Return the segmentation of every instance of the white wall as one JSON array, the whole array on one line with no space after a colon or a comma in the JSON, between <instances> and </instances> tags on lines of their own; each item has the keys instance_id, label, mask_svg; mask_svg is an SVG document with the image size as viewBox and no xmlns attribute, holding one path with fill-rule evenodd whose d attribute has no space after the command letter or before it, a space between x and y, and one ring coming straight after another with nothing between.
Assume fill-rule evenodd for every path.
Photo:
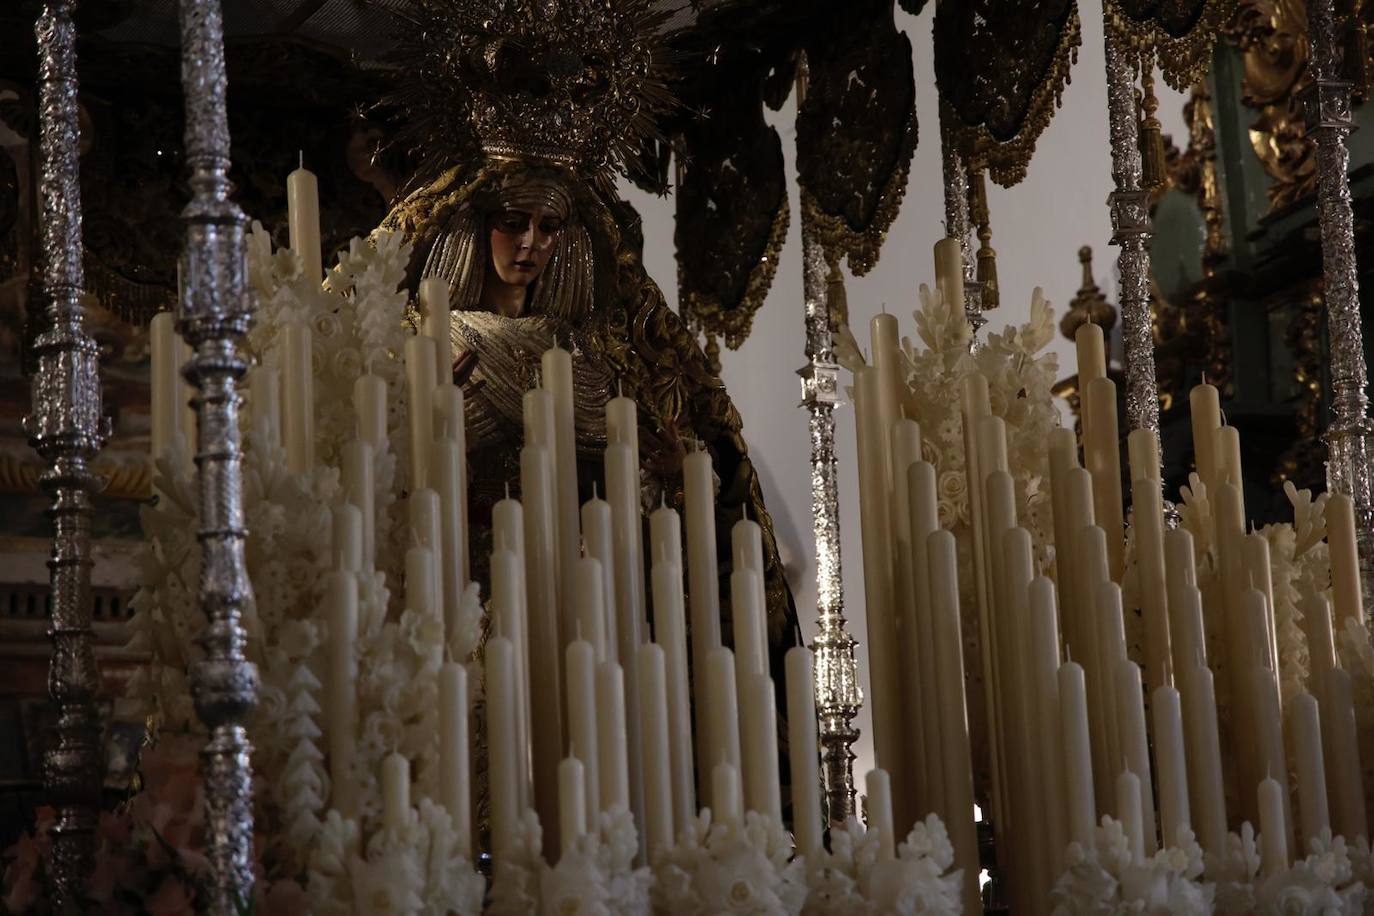
<instances>
[{"instance_id":1,"label":"white wall","mask_svg":"<svg viewBox=\"0 0 1374 916\"><path fill-rule=\"evenodd\" d=\"M1114 302L1116 249L1109 247L1110 224L1106 201L1111 185L1100 0L1081 1L1083 44L1060 110L1040 139L1027 179L1008 191L989 183L989 200L1003 306L989 315L991 329L1026 320L1032 289L1040 285L1059 313L1079 287L1078 247L1092 245L1099 283ZM774 284L743 347L722 353L723 378L744 420L744 434L763 479L766 502L773 515L807 641L815 635L814 545L810 536L809 447L805 412L799 408L799 383L795 372L805 361L798 212L793 161L795 109L791 103L768 118L781 134L791 188L792 220ZM913 43L920 137L901 214L890 230L880 261L867 276L847 280L851 324L862 342L867 342L867 321L885 306L901 319L903 333L915 337L911 316L919 283L933 284L932 246L942 233L943 201L931 43L933 3L917 18L898 11L897 22ZM853 415L843 408L837 412L837 453L840 461L841 517L846 613L859 648L865 691L867 679ZM647 268L676 308L672 199L658 199L627 187L622 191L643 214ZM1181 148L1188 134L1181 115L1184 98L1156 79L1161 121ZM867 710L861 715L856 774L873 766ZM1072 344L1060 338L1053 345L1063 367L1072 365Z\"/></svg>"}]
</instances>

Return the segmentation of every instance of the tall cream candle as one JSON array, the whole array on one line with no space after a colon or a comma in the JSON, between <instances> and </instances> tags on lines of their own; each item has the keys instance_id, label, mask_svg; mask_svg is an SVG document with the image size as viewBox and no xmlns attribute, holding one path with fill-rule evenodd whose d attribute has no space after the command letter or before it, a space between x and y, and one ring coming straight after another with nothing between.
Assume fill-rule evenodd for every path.
<instances>
[{"instance_id":1,"label":"tall cream candle","mask_svg":"<svg viewBox=\"0 0 1374 916\"><path fill-rule=\"evenodd\" d=\"M1347 620L1364 621L1353 503L1347 494L1333 494L1328 498L1325 514L1330 561L1333 618L1339 629L1344 629Z\"/></svg>"},{"instance_id":2,"label":"tall cream candle","mask_svg":"<svg viewBox=\"0 0 1374 916\"><path fill-rule=\"evenodd\" d=\"M316 286L322 283L323 273L319 210L318 181L314 173L302 166L288 173L287 180L288 222L290 249L300 259L304 278Z\"/></svg>"},{"instance_id":3,"label":"tall cream candle","mask_svg":"<svg viewBox=\"0 0 1374 916\"><path fill-rule=\"evenodd\" d=\"M541 359L543 385L552 394L554 438L552 445L556 497L554 501L558 532L557 541L559 553L559 577L565 604L573 578L573 569L580 555L579 499L577 469L576 436L574 418L574 391L571 353L555 342L554 346L544 352Z\"/></svg>"},{"instance_id":4,"label":"tall cream candle","mask_svg":"<svg viewBox=\"0 0 1374 916\"><path fill-rule=\"evenodd\" d=\"M1160 482L1156 479L1138 478L1133 484L1133 523L1136 553L1136 570L1145 635L1145 681L1152 687L1172 685L1172 663L1168 613L1168 589L1165 570L1164 545L1164 526Z\"/></svg>"},{"instance_id":5,"label":"tall cream candle","mask_svg":"<svg viewBox=\"0 0 1374 916\"><path fill-rule=\"evenodd\" d=\"M657 562L652 567L652 590L655 618L655 637L663 647L666 669L666 694L673 794L673 819L675 824L686 825L687 819L696 815L694 768L691 720L691 694L688 679L685 610L683 604L682 577L681 567L673 563Z\"/></svg>"},{"instance_id":6,"label":"tall cream candle","mask_svg":"<svg viewBox=\"0 0 1374 916\"><path fill-rule=\"evenodd\" d=\"M1306 637L1309 653L1311 675L1318 678L1326 671L1336 667L1336 656L1331 608L1330 603L1324 598L1319 598L1316 607L1305 610L1301 623Z\"/></svg>"},{"instance_id":7,"label":"tall cream candle","mask_svg":"<svg viewBox=\"0 0 1374 916\"><path fill-rule=\"evenodd\" d=\"M624 680L623 670L619 664L608 661L597 665L596 678L599 790L603 811L628 810L630 801Z\"/></svg>"},{"instance_id":8,"label":"tall cream candle","mask_svg":"<svg viewBox=\"0 0 1374 916\"><path fill-rule=\"evenodd\" d=\"M374 456L387 447L387 387L385 381L379 376L366 372L354 382L353 403L357 418L357 427L358 437L372 448Z\"/></svg>"},{"instance_id":9,"label":"tall cream candle","mask_svg":"<svg viewBox=\"0 0 1374 916\"><path fill-rule=\"evenodd\" d=\"M450 286L446 279L436 276L427 276L420 281L418 292L420 319L420 334L435 341L435 384L452 383L453 373L452 332L450 310Z\"/></svg>"},{"instance_id":10,"label":"tall cream candle","mask_svg":"<svg viewBox=\"0 0 1374 916\"><path fill-rule=\"evenodd\" d=\"M908 721L917 720L908 731L908 754L925 775L924 794L916 794L906 816L913 822L930 810L939 810L947 794L942 750L939 746L940 721L939 678L928 557L930 535L939 530L937 481L934 467L928 462L914 461L905 470L910 541L908 557L913 602L903 628L914 645L903 653L905 658L918 660L918 665L906 664L904 668L907 703L919 702L919 711L914 715L908 710ZM902 829L910 828L903 819Z\"/></svg>"},{"instance_id":11,"label":"tall cream candle","mask_svg":"<svg viewBox=\"0 0 1374 916\"><path fill-rule=\"evenodd\" d=\"M1227 829L1220 743L1212 672L1202 665L1189 668L1181 679L1187 750L1186 759L1189 780L1190 812L1195 819L1199 842L1209 855L1222 856L1227 848Z\"/></svg>"},{"instance_id":12,"label":"tall cream candle","mask_svg":"<svg viewBox=\"0 0 1374 916\"><path fill-rule=\"evenodd\" d=\"M737 767L723 760L712 768L711 791L713 819L724 823L740 824L743 818L740 781Z\"/></svg>"},{"instance_id":13,"label":"tall cream candle","mask_svg":"<svg viewBox=\"0 0 1374 916\"><path fill-rule=\"evenodd\" d=\"M1231 483L1243 492L1243 480L1239 432L1234 426L1224 425L1214 431L1214 446L1213 459L1215 463L1216 484Z\"/></svg>"},{"instance_id":14,"label":"tall cream candle","mask_svg":"<svg viewBox=\"0 0 1374 916\"><path fill-rule=\"evenodd\" d=\"M410 775L408 758L394 751L383 759L381 782L383 809L383 825L385 830L399 830L404 828L410 820Z\"/></svg>"},{"instance_id":15,"label":"tall cream candle","mask_svg":"<svg viewBox=\"0 0 1374 916\"><path fill-rule=\"evenodd\" d=\"M1064 745L1064 789L1068 802L1068 819L1070 838L1089 849L1095 838L1096 807L1094 799L1084 668L1077 663L1070 661L1060 666L1058 673L1060 723Z\"/></svg>"},{"instance_id":16,"label":"tall cream candle","mask_svg":"<svg viewBox=\"0 0 1374 916\"><path fill-rule=\"evenodd\" d=\"M440 438L433 441L429 467L430 483L436 488L439 501L440 537L439 552L444 614L447 638L451 638L456 631L463 596L467 583L466 573L467 529L463 515L466 481L460 447L449 440Z\"/></svg>"},{"instance_id":17,"label":"tall cream candle","mask_svg":"<svg viewBox=\"0 0 1374 916\"><path fill-rule=\"evenodd\" d=\"M441 502L439 495L435 490L425 487L411 493L408 506L410 536L413 544L426 548L430 553L430 571L432 579L432 605L426 605L426 611L431 607L443 613L444 577L440 564L443 558L443 550Z\"/></svg>"},{"instance_id":18,"label":"tall cream candle","mask_svg":"<svg viewBox=\"0 0 1374 916\"><path fill-rule=\"evenodd\" d=\"M375 490L373 456L372 446L360 439L353 439L343 446L341 457L341 482L345 499L358 509L361 526L361 549L363 566L370 570L375 566L376 552L375 513Z\"/></svg>"},{"instance_id":19,"label":"tall cream candle","mask_svg":"<svg viewBox=\"0 0 1374 916\"><path fill-rule=\"evenodd\" d=\"M868 830L879 835L879 848L878 857L880 861L891 861L895 856L895 844L890 777L886 771L878 767L868 772L865 777L865 785L867 801Z\"/></svg>"},{"instance_id":20,"label":"tall cream candle","mask_svg":"<svg viewBox=\"0 0 1374 916\"><path fill-rule=\"evenodd\" d=\"M790 733L789 754L793 808L793 829L798 854L812 861L822 850L822 815L818 758L819 743L816 713L813 656L809 649L798 645L787 652L785 658L788 724Z\"/></svg>"},{"instance_id":21,"label":"tall cream candle","mask_svg":"<svg viewBox=\"0 0 1374 916\"><path fill-rule=\"evenodd\" d=\"M275 366L259 364L251 368L248 373L249 387L249 405L251 409L252 428L256 435L262 438L262 445L273 451L281 446L281 411L280 374ZM157 399L158 395L157 380L161 371L155 364L153 370L154 418L156 426L158 406ZM157 441L156 430L153 440ZM167 395L163 392L162 397L166 399Z\"/></svg>"},{"instance_id":22,"label":"tall cream candle","mask_svg":"<svg viewBox=\"0 0 1374 916\"><path fill-rule=\"evenodd\" d=\"M595 494L592 499L583 504L581 511L582 530L587 556L598 561L601 565L602 585L604 644L598 655L598 660L615 660L619 658L618 641L616 627L617 607L616 581L612 513L610 504Z\"/></svg>"},{"instance_id":23,"label":"tall cream candle","mask_svg":"<svg viewBox=\"0 0 1374 916\"><path fill-rule=\"evenodd\" d=\"M1098 378L1088 383L1084 390L1082 413L1085 465L1093 478L1095 518L1107 535L1109 565L1113 581L1120 582L1124 569L1123 517L1116 386L1109 378Z\"/></svg>"},{"instance_id":24,"label":"tall cream candle","mask_svg":"<svg viewBox=\"0 0 1374 916\"><path fill-rule=\"evenodd\" d=\"M586 768L581 760L573 755L562 760L558 765L559 801L559 829L561 836L561 854L567 857L576 847L578 839L587 833L588 804L585 792Z\"/></svg>"},{"instance_id":25,"label":"tall cream candle","mask_svg":"<svg viewBox=\"0 0 1374 916\"><path fill-rule=\"evenodd\" d=\"M1138 864L1142 862L1145 854L1144 840L1146 833L1142 819L1143 794L1140 777L1129 770L1123 770L1116 779L1116 801L1118 816L1125 834L1133 862Z\"/></svg>"},{"instance_id":26,"label":"tall cream candle","mask_svg":"<svg viewBox=\"0 0 1374 916\"><path fill-rule=\"evenodd\" d=\"M649 514L650 530L650 565L665 561L681 567L682 563L682 538L680 517L675 510L667 506L666 502Z\"/></svg>"},{"instance_id":27,"label":"tall cream candle","mask_svg":"<svg viewBox=\"0 0 1374 916\"><path fill-rule=\"evenodd\" d=\"M454 544L456 571L455 580L461 586L470 581L467 493L468 472L466 454L465 407L462 389L453 384L442 384L436 387L434 394L434 430L437 442L443 441L445 468L438 487L445 506L445 515L455 520Z\"/></svg>"},{"instance_id":28,"label":"tall cream candle","mask_svg":"<svg viewBox=\"0 0 1374 916\"><path fill-rule=\"evenodd\" d=\"M597 661L606 661L606 623L603 573L601 563L593 557L587 556L579 559L575 567L573 595L578 637L592 645Z\"/></svg>"},{"instance_id":29,"label":"tall cream candle","mask_svg":"<svg viewBox=\"0 0 1374 916\"><path fill-rule=\"evenodd\" d=\"M1261 781L1258 788L1258 797L1262 874L1269 876L1275 876L1287 870L1290 864L1288 856L1288 826L1285 814L1285 794L1279 782L1271 776Z\"/></svg>"},{"instance_id":30,"label":"tall cream candle","mask_svg":"<svg viewBox=\"0 0 1374 916\"><path fill-rule=\"evenodd\" d=\"M331 508L331 523L332 533L331 552L333 568L345 570L355 574L361 571L363 554L362 531L362 514L356 507L348 503L341 503Z\"/></svg>"},{"instance_id":31,"label":"tall cream candle","mask_svg":"<svg viewBox=\"0 0 1374 916\"><path fill-rule=\"evenodd\" d=\"M585 764L584 777L584 793L587 816L585 827L586 832L594 832L601 811L599 749L596 686L596 655L592 644L584 639L571 641L565 651L569 753Z\"/></svg>"},{"instance_id":32,"label":"tall cream candle","mask_svg":"<svg viewBox=\"0 0 1374 916\"><path fill-rule=\"evenodd\" d=\"M954 238L941 238L934 243L934 256L937 285L945 303L949 304L955 315L963 312L965 298L962 245L961 240Z\"/></svg>"},{"instance_id":33,"label":"tall cream candle","mask_svg":"<svg viewBox=\"0 0 1374 916\"><path fill-rule=\"evenodd\" d=\"M1306 847L1331 827L1329 814L1318 704L1312 695L1301 691L1290 700L1291 745L1296 759L1296 764L1302 847Z\"/></svg>"},{"instance_id":34,"label":"tall cream candle","mask_svg":"<svg viewBox=\"0 0 1374 916\"><path fill-rule=\"evenodd\" d=\"M488 638L484 654L486 685L491 823L493 856L498 863L510 854L522 813L518 799L521 768L517 752L515 726L516 673L514 651L510 640L502 635Z\"/></svg>"},{"instance_id":35,"label":"tall cream candle","mask_svg":"<svg viewBox=\"0 0 1374 916\"><path fill-rule=\"evenodd\" d=\"M358 787L353 767L356 756L357 726L356 665L356 645L358 620L357 585L355 577L349 572L336 570L327 574L327 593L329 654L325 688L330 781L331 785L331 805L345 816L357 815Z\"/></svg>"},{"instance_id":36,"label":"tall cream candle","mask_svg":"<svg viewBox=\"0 0 1374 916\"><path fill-rule=\"evenodd\" d=\"M556 583L555 524L552 499L552 478L548 451L543 445L526 445L521 451L521 484L522 506L525 512L525 539L526 605L528 626L531 726L530 734L533 764L535 808L543 824L555 824L557 816L557 769L564 749L560 681L562 637L555 593Z\"/></svg>"},{"instance_id":37,"label":"tall cream candle","mask_svg":"<svg viewBox=\"0 0 1374 916\"><path fill-rule=\"evenodd\" d=\"M1324 755L1336 833L1352 841L1357 837L1369 837L1350 674L1339 668L1331 668L1318 678L1321 704L1320 709Z\"/></svg>"},{"instance_id":38,"label":"tall cream candle","mask_svg":"<svg viewBox=\"0 0 1374 916\"><path fill-rule=\"evenodd\" d=\"M651 862L659 853L672 847L674 834L672 771L668 722L665 657L662 647L654 643L646 643L638 648L638 681L641 746L642 750L645 817L644 822L645 844Z\"/></svg>"},{"instance_id":39,"label":"tall cream candle","mask_svg":"<svg viewBox=\"0 0 1374 916\"><path fill-rule=\"evenodd\" d=\"M1052 520L1055 546L1054 571L1065 643L1081 657L1085 647L1081 621L1082 613L1076 604L1077 593L1070 585L1072 578L1072 547L1076 532L1092 523L1091 492L1091 476L1077 465L1076 440L1072 429L1058 428L1051 431L1049 452ZM1083 486L1085 499L1075 492Z\"/></svg>"},{"instance_id":40,"label":"tall cream candle","mask_svg":"<svg viewBox=\"0 0 1374 916\"><path fill-rule=\"evenodd\" d=\"M764 587L764 564L762 546L762 531L758 523L745 517L735 523L731 528L732 561L734 570L747 569L756 574L752 582L755 594L754 600L759 608L766 608L766 601ZM766 635L762 627L762 618L760 618L759 638L766 644Z\"/></svg>"},{"instance_id":41,"label":"tall cream candle","mask_svg":"<svg viewBox=\"0 0 1374 916\"><path fill-rule=\"evenodd\" d=\"M765 673L753 673L739 680L741 745L744 776L746 809L759 812L781 825L782 815L778 763L778 731L776 721L776 699L771 678Z\"/></svg>"},{"instance_id":42,"label":"tall cream candle","mask_svg":"<svg viewBox=\"0 0 1374 916\"><path fill-rule=\"evenodd\" d=\"M1241 551L1241 557L1249 587L1256 589L1263 593L1265 598L1264 633L1268 651L1268 664L1277 670L1278 666L1277 636L1269 544L1265 536L1258 533L1252 533L1244 538Z\"/></svg>"},{"instance_id":43,"label":"tall cream candle","mask_svg":"<svg viewBox=\"0 0 1374 916\"><path fill-rule=\"evenodd\" d=\"M1157 687L1152 694L1151 709L1156 763L1158 768L1158 791L1163 844L1166 848L1178 845L1180 831L1191 826L1188 793L1188 783L1180 693L1172 687Z\"/></svg>"},{"instance_id":44,"label":"tall cream candle","mask_svg":"<svg viewBox=\"0 0 1374 916\"><path fill-rule=\"evenodd\" d=\"M527 807L529 794L530 696L530 661L528 624L524 593L524 564L514 551L501 546L491 554L491 597L489 609L493 617L496 631L511 642L514 671L510 704L513 717L514 745L511 752L517 756L519 777L515 784L520 808Z\"/></svg>"},{"instance_id":45,"label":"tall cream candle","mask_svg":"<svg viewBox=\"0 0 1374 916\"><path fill-rule=\"evenodd\" d=\"M1086 322L1077 329L1075 335L1078 381L1078 388L1081 393L1092 380L1106 377L1106 364L1104 335L1101 327L1091 322Z\"/></svg>"},{"instance_id":46,"label":"tall cream candle","mask_svg":"<svg viewBox=\"0 0 1374 916\"><path fill-rule=\"evenodd\" d=\"M1058 671L1061 663L1054 586L1048 578L1038 576L1030 585L1026 653L1027 675L1023 683L1034 719L1033 729L1039 740L1032 740L1031 750L1038 755L1039 794L1050 870L1044 877L1051 884L1063 870L1062 852L1069 841L1066 798L1063 793L1063 744L1056 739L1059 724Z\"/></svg>"},{"instance_id":47,"label":"tall cream candle","mask_svg":"<svg viewBox=\"0 0 1374 916\"><path fill-rule=\"evenodd\" d=\"M447 662L440 668L439 685L439 789L440 801L450 815L454 831L457 850L465 859L472 860L469 772L469 753L467 672L461 663Z\"/></svg>"},{"instance_id":48,"label":"tall cream candle","mask_svg":"<svg viewBox=\"0 0 1374 916\"><path fill-rule=\"evenodd\" d=\"M634 403L628 399L618 398L609 403L607 409L608 431L613 424L619 430L615 435L627 437L625 441L616 441L606 447L605 470L608 501L611 507L615 563L617 612L615 630L618 643L617 653L628 683L637 684L637 649L644 640L645 622L645 599L639 464L636 427L631 428ZM631 809L642 822L642 766L640 760L638 691L628 691L625 698L629 738L629 768Z\"/></svg>"},{"instance_id":49,"label":"tall cream candle","mask_svg":"<svg viewBox=\"0 0 1374 916\"><path fill-rule=\"evenodd\" d=\"M688 452L683 462L685 517L687 540L687 569L689 580L692 692L698 699L695 734L697 761L703 767L711 767L709 726L700 704L700 698L706 695L705 686L706 659L711 650L721 645L714 483L714 475L709 454L705 450L697 449ZM707 789L707 777L703 771L702 790Z\"/></svg>"},{"instance_id":50,"label":"tall cream candle","mask_svg":"<svg viewBox=\"0 0 1374 916\"><path fill-rule=\"evenodd\" d=\"M729 648L719 647L708 654L706 668L708 684L707 698L713 743L710 759L725 761L738 769L741 762L741 753L736 669L733 654ZM711 799L713 806L719 803Z\"/></svg>"},{"instance_id":51,"label":"tall cream candle","mask_svg":"<svg viewBox=\"0 0 1374 916\"><path fill-rule=\"evenodd\" d=\"M435 350L431 339L421 336L406 338L405 345L409 431L411 452L409 490L414 490L428 485L427 466L431 443L434 437L432 401L435 385Z\"/></svg>"},{"instance_id":52,"label":"tall cream candle","mask_svg":"<svg viewBox=\"0 0 1374 916\"><path fill-rule=\"evenodd\" d=\"M890 511L892 542L894 612L900 660L919 660L922 646L918 631L916 570L925 568L914 557L909 472L911 465L921 461L921 437L919 424L903 416L889 428L889 459L891 468ZM926 749L930 743L925 734L925 714L929 704L922 699L922 674L934 685L934 671L921 664L904 663L897 666L901 702L903 771L909 774L895 800L894 819L900 830L907 830L923 810L929 810L932 796Z\"/></svg>"},{"instance_id":53,"label":"tall cream candle","mask_svg":"<svg viewBox=\"0 0 1374 916\"><path fill-rule=\"evenodd\" d=\"M1292 815L1292 807L1287 786L1288 767L1282 731L1283 720L1277 679L1273 670L1263 666L1256 666L1251 671L1253 687L1252 701L1255 718L1255 761L1263 774L1281 777L1281 798L1285 824L1290 832L1295 822Z\"/></svg>"},{"instance_id":54,"label":"tall cream candle","mask_svg":"<svg viewBox=\"0 0 1374 916\"><path fill-rule=\"evenodd\" d=\"M1210 494L1216 482L1215 445L1215 432L1221 425L1218 388L1206 383L1194 386L1189 396L1192 436L1195 453L1195 463L1198 475Z\"/></svg>"},{"instance_id":55,"label":"tall cream candle","mask_svg":"<svg viewBox=\"0 0 1374 916\"><path fill-rule=\"evenodd\" d=\"M435 611L438 606L437 597L434 587L434 559L432 551L427 546L414 546L407 551L405 557L405 607L418 614L426 615Z\"/></svg>"},{"instance_id":56,"label":"tall cream candle","mask_svg":"<svg viewBox=\"0 0 1374 916\"><path fill-rule=\"evenodd\" d=\"M283 439L289 468L292 473L305 474L314 469L314 411L312 337L310 327L298 321L288 321L282 328L282 354L284 377Z\"/></svg>"},{"instance_id":57,"label":"tall cream candle","mask_svg":"<svg viewBox=\"0 0 1374 916\"><path fill-rule=\"evenodd\" d=\"M1161 467L1158 433L1154 430L1149 428L1138 428L1130 431L1127 436L1128 457L1132 480L1146 479L1154 482L1157 487L1160 483Z\"/></svg>"},{"instance_id":58,"label":"tall cream candle","mask_svg":"<svg viewBox=\"0 0 1374 916\"><path fill-rule=\"evenodd\" d=\"M1143 703L1140 667L1128 660L1118 662L1115 668L1115 689L1118 712L1117 719L1120 727L1122 758L1133 775L1139 777L1141 783L1151 785L1151 772ZM1143 826L1144 853L1151 855L1157 850L1153 793L1143 792L1140 799L1139 823Z\"/></svg>"},{"instance_id":59,"label":"tall cream candle","mask_svg":"<svg viewBox=\"0 0 1374 916\"><path fill-rule=\"evenodd\" d=\"M760 586L758 573L748 568L737 568L730 577L734 643L737 665L740 675L761 673L767 670L766 639L763 608L759 601Z\"/></svg>"},{"instance_id":60,"label":"tall cream candle","mask_svg":"<svg viewBox=\"0 0 1374 916\"><path fill-rule=\"evenodd\" d=\"M967 909L980 900L977 830L973 818L974 795L967 709L960 607L957 546L954 534L938 528L925 538L933 653L937 683L934 713L927 721L933 721L940 764L942 797L936 800L935 809L946 825L959 867L963 870L963 898Z\"/></svg>"}]
</instances>

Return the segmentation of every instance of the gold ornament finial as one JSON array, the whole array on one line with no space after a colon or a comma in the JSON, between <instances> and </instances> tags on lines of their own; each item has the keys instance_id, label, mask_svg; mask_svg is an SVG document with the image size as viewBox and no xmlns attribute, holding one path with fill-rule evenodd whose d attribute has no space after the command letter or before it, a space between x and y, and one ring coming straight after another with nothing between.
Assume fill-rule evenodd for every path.
<instances>
[{"instance_id":1,"label":"gold ornament finial","mask_svg":"<svg viewBox=\"0 0 1374 916\"><path fill-rule=\"evenodd\" d=\"M984 172L980 170L973 173L970 191L970 203L971 217L977 227L977 236L981 244L976 254L976 280L983 284L981 304L983 312L1000 306L1000 298L995 251L990 244L992 233L990 226L990 214Z\"/></svg>"},{"instance_id":2,"label":"gold ornament finial","mask_svg":"<svg viewBox=\"0 0 1374 916\"><path fill-rule=\"evenodd\" d=\"M1167 170L1161 123L1157 117L1158 101L1154 93L1153 64L1150 60L1142 69L1142 92L1141 109L1143 114L1138 133L1138 144L1142 158L1142 188L1148 191L1161 189L1167 181Z\"/></svg>"}]
</instances>

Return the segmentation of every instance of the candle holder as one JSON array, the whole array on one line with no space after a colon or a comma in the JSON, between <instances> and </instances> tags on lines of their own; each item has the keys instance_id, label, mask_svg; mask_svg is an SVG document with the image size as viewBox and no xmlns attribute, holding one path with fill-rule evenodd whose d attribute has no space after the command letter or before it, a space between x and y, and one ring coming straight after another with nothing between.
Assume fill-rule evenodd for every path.
<instances>
[{"instance_id":1,"label":"candle holder","mask_svg":"<svg viewBox=\"0 0 1374 916\"><path fill-rule=\"evenodd\" d=\"M1308 10L1313 79L1305 94L1307 129L1317 149L1318 215L1322 243L1324 291L1328 316L1328 338L1331 356L1332 418L1325 437L1329 452L1326 471L1329 492L1349 494L1354 502L1364 604L1367 613L1374 588L1374 480L1371 476L1371 440L1374 430L1368 415L1367 380L1354 243L1353 218L1348 177L1349 155L1346 141L1351 130L1351 84L1340 77L1332 0L1311 0Z\"/></svg>"},{"instance_id":2,"label":"candle holder","mask_svg":"<svg viewBox=\"0 0 1374 916\"><path fill-rule=\"evenodd\" d=\"M101 678L91 645L91 495L101 482L90 465L110 433L102 408L97 345L85 329L82 215L79 188L78 109L73 0L47 0L35 23L39 63L39 184L44 328L33 345L37 366L32 382L32 412L23 422L31 444L47 464L39 482L52 497L53 543L50 561L52 654L49 671L49 693L58 718L43 760L44 783L55 812L51 870L54 910L64 912L80 910L86 878L94 869L94 837L104 765L102 725L94 702Z\"/></svg>"},{"instance_id":3,"label":"candle holder","mask_svg":"<svg viewBox=\"0 0 1374 916\"><path fill-rule=\"evenodd\" d=\"M219 0L182 0L179 10L186 117L185 142L192 198L183 212L187 243L182 259L178 328L194 352L183 374L197 390L194 402L198 425L196 464L199 471L201 568L199 602L207 622L199 641L206 655L191 671L195 709L210 734L202 758L206 797L212 913L238 913L253 897L252 843L253 835L251 750L246 725L257 703L258 668L244 657L246 634L241 622L242 608L253 600L247 572L237 384L249 364L243 347L253 308L245 287L244 214L230 199L229 152L222 12Z\"/></svg>"},{"instance_id":4,"label":"candle holder","mask_svg":"<svg viewBox=\"0 0 1374 916\"><path fill-rule=\"evenodd\" d=\"M816 546L818 631L812 646L815 656L815 688L822 755L822 776L830 824L844 822L854 811L853 746L859 735L853 723L862 703L855 652L856 642L848 632L844 615L834 411L839 404L838 367L833 348L832 308L842 305L843 281L837 264L828 266L817 228L803 213L802 230L807 365L800 370L803 405L808 410L811 451L812 517Z\"/></svg>"}]
</instances>

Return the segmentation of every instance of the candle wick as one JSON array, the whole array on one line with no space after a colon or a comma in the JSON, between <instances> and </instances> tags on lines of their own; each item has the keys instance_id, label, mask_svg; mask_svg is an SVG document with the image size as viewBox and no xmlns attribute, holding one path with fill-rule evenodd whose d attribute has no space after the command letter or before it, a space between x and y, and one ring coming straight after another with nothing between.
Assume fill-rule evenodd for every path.
<instances>
[{"instance_id":1,"label":"candle wick","mask_svg":"<svg viewBox=\"0 0 1374 916\"><path fill-rule=\"evenodd\" d=\"M617 379L617 398L624 398L623 391L623 379Z\"/></svg>"},{"instance_id":2,"label":"candle wick","mask_svg":"<svg viewBox=\"0 0 1374 916\"><path fill-rule=\"evenodd\" d=\"M299 168L303 170L304 168L304 161L303 150L298 150L299 162Z\"/></svg>"},{"instance_id":3,"label":"candle wick","mask_svg":"<svg viewBox=\"0 0 1374 916\"><path fill-rule=\"evenodd\" d=\"M505 484L505 499L508 500L511 498L510 493L510 483L508 480Z\"/></svg>"},{"instance_id":4,"label":"candle wick","mask_svg":"<svg viewBox=\"0 0 1374 916\"><path fill-rule=\"evenodd\" d=\"M595 501L599 499L598 490L598 485L596 481L593 481L592 485L593 491L593 495L592 500Z\"/></svg>"}]
</instances>

